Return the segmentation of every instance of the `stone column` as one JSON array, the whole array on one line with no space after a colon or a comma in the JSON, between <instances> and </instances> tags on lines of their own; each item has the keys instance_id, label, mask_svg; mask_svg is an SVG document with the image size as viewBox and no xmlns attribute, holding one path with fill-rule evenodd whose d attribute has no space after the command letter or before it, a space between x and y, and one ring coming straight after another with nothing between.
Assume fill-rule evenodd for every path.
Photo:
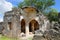
<instances>
[{"instance_id":1,"label":"stone column","mask_svg":"<svg viewBox=\"0 0 60 40\"><path fill-rule=\"evenodd\" d=\"M29 25L30 24L26 23L26 36L29 36Z\"/></svg>"}]
</instances>

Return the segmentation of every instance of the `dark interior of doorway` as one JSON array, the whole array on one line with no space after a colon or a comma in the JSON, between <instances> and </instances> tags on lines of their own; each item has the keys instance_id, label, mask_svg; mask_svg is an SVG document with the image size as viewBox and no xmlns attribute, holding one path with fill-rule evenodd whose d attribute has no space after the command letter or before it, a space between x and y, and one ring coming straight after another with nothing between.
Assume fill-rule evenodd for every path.
<instances>
[{"instance_id":1,"label":"dark interior of doorway","mask_svg":"<svg viewBox=\"0 0 60 40\"><path fill-rule=\"evenodd\" d=\"M36 20L32 20L31 22L30 20L29 27L29 32L31 32L35 33L35 31L39 29L39 24ZM34 26L31 25L34 24Z\"/></svg>"},{"instance_id":2,"label":"dark interior of doorway","mask_svg":"<svg viewBox=\"0 0 60 40\"><path fill-rule=\"evenodd\" d=\"M25 21L26 20L22 19L21 24L21 32L25 33Z\"/></svg>"}]
</instances>

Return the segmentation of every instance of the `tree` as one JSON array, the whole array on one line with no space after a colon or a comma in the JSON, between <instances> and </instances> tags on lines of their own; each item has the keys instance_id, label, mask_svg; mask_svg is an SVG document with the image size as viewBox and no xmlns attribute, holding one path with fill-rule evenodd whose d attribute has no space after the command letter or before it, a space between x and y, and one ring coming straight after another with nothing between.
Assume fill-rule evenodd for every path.
<instances>
[{"instance_id":1,"label":"tree","mask_svg":"<svg viewBox=\"0 0 60 40\"><path fill-rule=\"evenodd\" d=\"M18 7L20 7L20 8L24 6L31 6L35 7L41 11L41 13L44 13L42 14L47 15L49 20L52 21L57 21L58 19L57 14L59 13L56 11L57 10L50 7L53 6L55 4L55 0L25 0L19 4Z\"/></svg>"},{"instance_id":2,"label":"tree","mask_svg":"<svg viewBox=\"0 0 60 40\"><path fill-rule=\"evenodd\" d=\"M47 15L49 20L50 20L50 22L54 21L58 21L58 11L57 10L52 8L52 10L51 8Z\"/></svg>"},{"instance_id":3,"label":"tree","mask_svg":"<svg viewBox=\"0 0 60 40\"><path fill-rule=\"evenodd\" d=\"M20 7L25 6L33 6L40 10L42 12L51 6L55 4L55 1L53 0L24 0L23 2L19 3L18 7L22 8Z\"/></svg>"}]
</instances>

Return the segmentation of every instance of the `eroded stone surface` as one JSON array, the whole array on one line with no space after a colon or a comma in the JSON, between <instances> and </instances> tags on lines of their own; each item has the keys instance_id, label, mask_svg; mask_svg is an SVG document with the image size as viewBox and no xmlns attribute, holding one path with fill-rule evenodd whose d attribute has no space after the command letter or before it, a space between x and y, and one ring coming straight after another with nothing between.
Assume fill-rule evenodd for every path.
<instances>
[{"instance_id":1,"label":"eroded stone surface","mask_svg":"<svg viewBox=\"0 0 60 40\"><path fill-rule=\"evenodd\" d=\"M22 31L25 35L26 33L26 36L30 34L28 33L31 32L34 34L38 34L36 33L41 34L50 29L50 23L46 16L45 16L39 11L37 11L37 9L33 7L25 7L21 9L17 8L16 8L11 11L6 12L4 16L4 22L3 26L4 26L3 34L7 36L14 37L18 37L21 33ZM23 21L22 24L23 26L21 26L21 21L23 19L24 19L25 23ZM41 29L42 33L39 32ZM23 31L20 29L25 29ZM31 24L28 23L32 22L31 23ZM21 16L23 17L22 19ZM21 18L21 20L19 19ZM31 8L31 9L30 10L30 8ZM35 21L32 21L33 20ZM37 23L37 24L36 25L36 23ZM24 24L25 24L26 25L24 25ZM37 27L36 28L36 26L37 26ZM37 30L38 30L38 31L37 32ZM24 31L25 31L25 32L24 33Z\"/></svg>"},{"instance_id":2,"label":"eroded stone surface","mask_svg":"<svg viewBox=\"0 0 60 40\"><path fill-rule=\"evenodd\" d=\"M34 35L33 40L60 40L60 30L59 32L60 28L60 24L56 23L54 23L53 27L47 31L44 32L42 36L40 35Z\"/></svg>"}]
</instances>

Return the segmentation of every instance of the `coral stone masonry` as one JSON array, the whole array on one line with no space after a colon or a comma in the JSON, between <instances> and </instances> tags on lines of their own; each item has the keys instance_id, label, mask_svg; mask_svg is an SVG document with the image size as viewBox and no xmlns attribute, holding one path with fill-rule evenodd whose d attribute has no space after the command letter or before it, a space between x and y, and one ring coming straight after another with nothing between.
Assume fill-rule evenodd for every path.
<instances>
[{"instance_id":1,"label":"coral stone masonry","mask_svg":"<svg viewBox=\"0 0 60 40\"><path fill-rule=\"evenodd\" d=\"M35 32L38 32L40 30L44 33L46 31L49 29L50 29L50 25L49 21L46 16L43 15L40 11L33 7L24 7L22 8L15 8L11 11L6 12L4 16L3 26L4 28L2 31L2 32L5 36L12 37L17 37L30 35L35 34L40 34Z\"/></svg>"}]
</instances>

